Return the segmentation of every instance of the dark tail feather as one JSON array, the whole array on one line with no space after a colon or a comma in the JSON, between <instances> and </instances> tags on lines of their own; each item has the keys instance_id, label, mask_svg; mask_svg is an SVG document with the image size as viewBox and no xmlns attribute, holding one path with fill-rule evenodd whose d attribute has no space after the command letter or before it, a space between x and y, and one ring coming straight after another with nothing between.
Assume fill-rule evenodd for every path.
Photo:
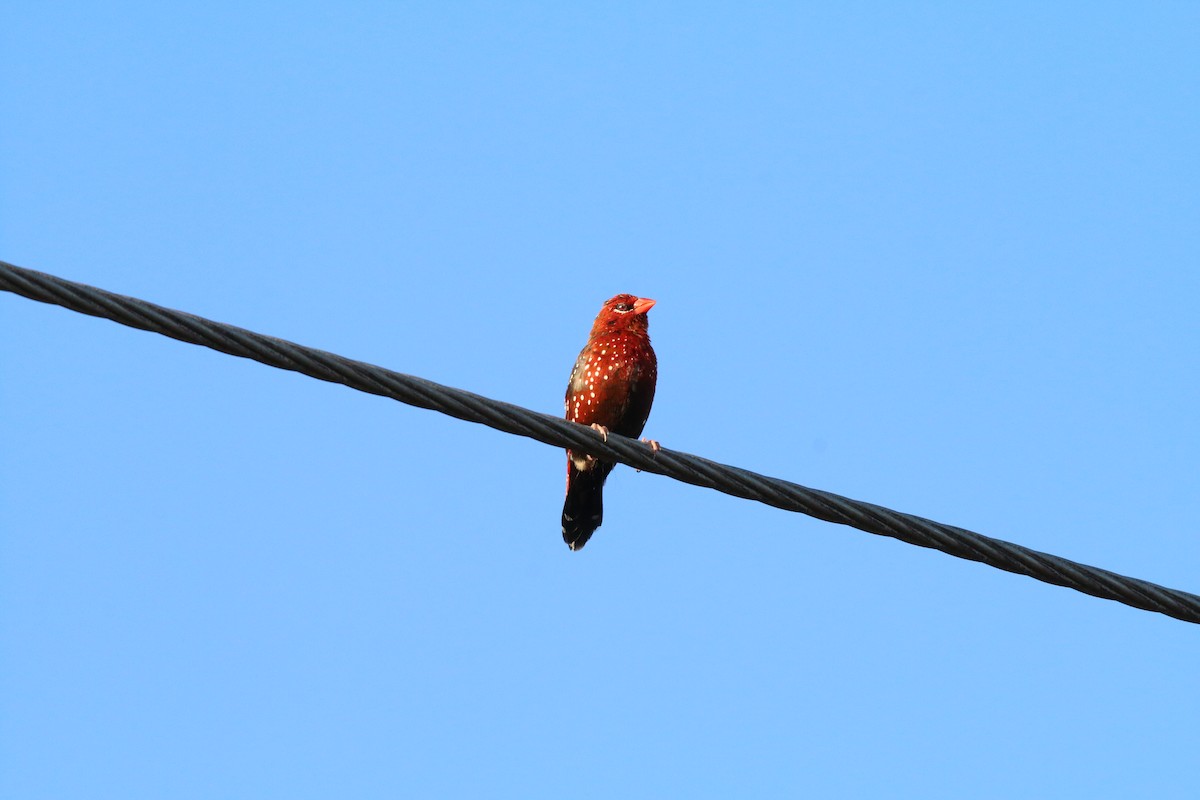
<instances>
[{"instance_id":1,"label":"dark tail feather","mask_svg":"<svg viewBox=\"0 0 1200 800\"><path fill-rule=\"evenodd\" d=\"M564 540L571 550L578 550L584 546L597 528L601 525L603 516L603 502L602 491L605 480L615 465L611 463L593 462L585 471L579 471L569 461L568 470L568 486L562 514L562 527Z\"/></svg>"}]
</instances>

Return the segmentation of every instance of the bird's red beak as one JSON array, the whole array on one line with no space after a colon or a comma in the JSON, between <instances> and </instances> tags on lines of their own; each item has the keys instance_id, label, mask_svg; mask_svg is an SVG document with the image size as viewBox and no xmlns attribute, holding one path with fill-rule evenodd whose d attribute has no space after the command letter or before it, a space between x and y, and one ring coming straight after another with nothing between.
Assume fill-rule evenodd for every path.
<instances>
[{"instance_id":1,"label":"bird's red beak","mask_svg":"<svg viewBox=\"0 0 1200 800\"><path fill-rule=\"evenodd\" d=\"M633 312L636 314L643 314L647 312L656 304L655 300L647 298L638 298L633 305Z\"/></svg>"}]
</instances>

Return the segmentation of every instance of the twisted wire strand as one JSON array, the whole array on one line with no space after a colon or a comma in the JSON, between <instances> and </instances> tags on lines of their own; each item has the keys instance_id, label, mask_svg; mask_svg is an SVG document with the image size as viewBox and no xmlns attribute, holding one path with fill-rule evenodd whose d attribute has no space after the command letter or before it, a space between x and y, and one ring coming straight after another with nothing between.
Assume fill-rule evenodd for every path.
<instances>
[{"instance_id":1,"label":"twisted wire strand","mask_svg":"<svg viewBox=\"0 0 1200 800\"><path fill-rule=\"evenodd\" d=\"M604 441L587 427L560 418L298 344L207 319L0 261L0 289L40 301L323 380L477 423L559 447L567 447L703 487L921 546L1141 609L1157 612L1188 622L1200 623L1200 596L1097 568L955 527L664 448L654 455L645 444L613 433Z\"/></svg>"}]
</instances>

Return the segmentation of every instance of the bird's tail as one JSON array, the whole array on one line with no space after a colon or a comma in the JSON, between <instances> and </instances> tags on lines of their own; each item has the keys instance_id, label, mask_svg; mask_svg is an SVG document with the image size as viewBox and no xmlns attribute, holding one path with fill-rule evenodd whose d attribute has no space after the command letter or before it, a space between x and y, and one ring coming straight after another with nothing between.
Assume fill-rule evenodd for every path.
<instances>
[{"instance_id":1,"label":"bird's tail","mask_svg":"<svg viewBox=\"0 0 1200 800\"><path fill-rule=\"evenodd\" d=\"M583 470L577 469L572 461L568 459L567 491L562 514L562 527L564 540L571 550L578 550L583 547L602 522L603 514L603 500L602 491L605 480L615 465L610 462L592 462Z\"/></svg>"}]
</instances>

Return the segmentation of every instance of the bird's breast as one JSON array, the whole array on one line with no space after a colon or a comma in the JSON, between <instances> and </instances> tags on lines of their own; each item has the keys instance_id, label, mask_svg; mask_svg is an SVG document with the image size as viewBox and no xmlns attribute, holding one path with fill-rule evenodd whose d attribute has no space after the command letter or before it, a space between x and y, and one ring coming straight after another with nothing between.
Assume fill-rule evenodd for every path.
<instances>
[{"instance_id":1,"label":"bird's breast","mask_svg":"<svg viewBox=\"0 0 1200 800\"><path fill-rule=\"evenodd\" d=\"M656 380L656 361L653 351L645 338L624 334L615 334L591 340L581 353L575 365L568 387L566 402L566 418L585 424L598 424L618 430L623 427L624 417L632 399L637 406L636 396L649 391L652 397Z\"/></svg>"}]
</instances>

